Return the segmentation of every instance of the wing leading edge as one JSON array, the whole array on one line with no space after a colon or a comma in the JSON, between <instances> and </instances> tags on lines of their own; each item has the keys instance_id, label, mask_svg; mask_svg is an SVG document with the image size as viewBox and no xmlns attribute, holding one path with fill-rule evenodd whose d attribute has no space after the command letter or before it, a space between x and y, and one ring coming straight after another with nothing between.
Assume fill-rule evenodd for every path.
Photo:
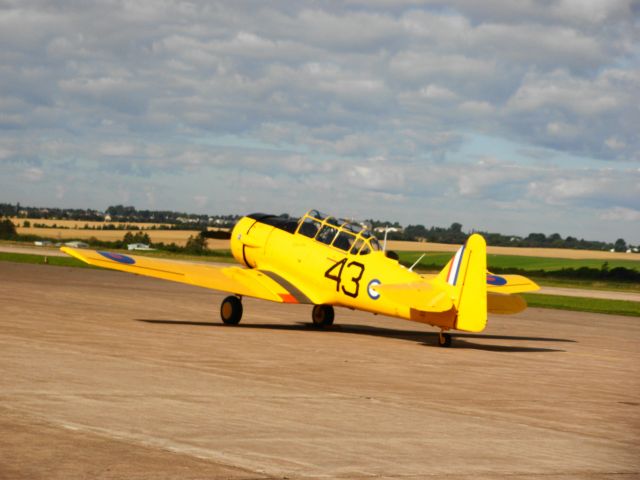
<instances>
[{"instance_id":1,"label":"wing leading edge","mask_svg":"<svg viewBox=\"0 0 640 480\"><path fill-rule=\"evenodd\" d=\"M132 273L227 292L238 295L252 297L282 303L307 303L308 298L296 288L281 277L270 272L263 272L259 270L242 268L234 266L228 267L191 263L184 263L175 261L138 256L132 256L109 252L61 247L61 251L90 265Z\"/></svg>"}]
</instances>

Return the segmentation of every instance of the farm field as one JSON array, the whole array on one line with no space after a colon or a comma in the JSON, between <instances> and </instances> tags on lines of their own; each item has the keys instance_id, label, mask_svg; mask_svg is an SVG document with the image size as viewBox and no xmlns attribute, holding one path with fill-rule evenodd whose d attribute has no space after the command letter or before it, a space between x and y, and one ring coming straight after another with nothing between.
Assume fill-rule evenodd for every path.
<instances>
[{"instance_id":1,"label":"farm field","mask_svg":"<svg viewBox=\"0 0 640 480\"><path fill-rule=\"evenodd\" d=\"M488 254L520 256L527 256L553 258L584 259L619 260L624 260L635 259L640 263L640 254L630 254L622 252L615 252L591 250L558 249L550 248L528 248L493 246L488 246L487 249ZM460 245L443 244L424 242L396 241L388 241L388 249L400 252L455 252Z\"/></svg>"},{"instance_id":2,"label":"farm field","mask_svg":"<svg viewBox=\"0 0 640 480\"><path fill-rule=\"evenodd\" d=\"M609 269L621 267L631 269L640 270L640 258L636 260L629 259L629 255L621 259L614 258L609 260L584 258L557 258L541 256L540 257L511 255L487 254L487 263L489 268L517 268L529 271L539 270L550 271L566 268L579 268L584 267L600 269L606 261ZM451 257L451 252L443 253L427 252L420 262L417 267L426 268L432 267L443 268ZM412 264L425 252L398 251L401 262L408 264Z\"/></svg>"},{"instance_id":3,"label":"farm field","mask_svg":"<svg viewBox=\"0 0 640 480\"><path fill-rule=\"evenodd\" d=\"M562 259L601 260L597 262L598 269L604 261L608 261L611 269L614 265L613 261L626 261L640 266L640 254L630 254L619 252L561 249L504 247L488 246L487 250L490 257L494 255L518 257L538 257ZM60 240L86 240L93 237L99 240L110 241L121 240L127 230L102 230L82 229L85 223L89 224L104 225L104 222L90 222L43 220L31 220L31 224L50 222L51 225L55 223L66 228L41 228L17 226L17 232L21 235L33 235ZM443 244L424 242L388 241L388 249L400 252L429 252L429 254L445 253L450 255L458 249L460 245ZM144 233L148 234L153 242L174 243L180 246L184 246L190 236L196 236L200 230L146 230L153 225L162 226L161 224L130 224L144 229ZM229 249L229 240L217 240L209 239L208 244L210 249ZM16 225L23 225L19 218Z\"/></svg>"},{"instance_id":4,"label":"farm field","mask_svg":"<svg viewBox=\"0 0 640 480\"><path fill-rule=\"evenodd\" d=\"M26 218L10 217L10 219L17 227L21 227L27 220L31 225L38 224L45 225L48 227L55 225L65 229L81 229L86 225L92 228L101 228L106 225L121 225L119 224L138 227L142 229L155 228L169 228L170 224L160 223L123 222L88 221L78 220L64 220L48 219Z\"/></svg>"},{"instance_id":5,"label":"farm field","mask_svg":"<svg viewBox=\"0 0 640 480\"><path fill-rule=\"evenodd\" d=\"M122 240L125 234L128 230L98 230L84 229L62 228L58 229L52 228L18 227L17 232L21 235L35 235L40 237L63 241L74 240L86 240L93 238L104 241L111 241ZM180 246L184 246L190 236L195 236L199 234L199 230L143 230L142 232L148 234L152 242L174 243ZM225 247L228 247L228 241L225 241ZM135 233L138 230L130 230Z\"/></svg>"},{"instance_id":6,"label":"farm field","mask_svg":"<svg viewBox=\"0 0 640 480\"><path fill-rule=\"evenodd\" d=\"M35 235L50 238L64 240L73 239L84 240L94 237L99 240L111 241L122 239L127 230L101 230L83 229L85 225L99 228L105 225L119 225L123 223L109 222L20 218L12 217L12 221L17 227L18 233L22 235ZM571 259L596 259L609 261L616 260L632 260L640 263L640 254L631 254L620 252L543 248L530 248L487 246L488 254L503 255ZM200 230L162 230L168 224L156 223L140 223L133 222L124 224L144 230L154 242L174 243L184 247L189 236L198 234ZM388 249L400 252L455 252L460 245L405 241L388 241ZM209 240L209 249L224 249L229 247L228 240ZM24 227L24 221L28 221L33 225L37 223L51 226L56 225L63 228L44 228ZM147 230L154 227L161 230Z\"/></svg>"}]
</instances>

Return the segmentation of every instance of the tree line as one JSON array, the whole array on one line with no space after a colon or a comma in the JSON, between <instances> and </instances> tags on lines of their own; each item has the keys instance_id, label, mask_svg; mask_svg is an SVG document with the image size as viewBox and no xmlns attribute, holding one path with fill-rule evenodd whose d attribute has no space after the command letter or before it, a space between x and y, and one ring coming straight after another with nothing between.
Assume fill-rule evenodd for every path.
<instances>
[{"instance_id":1,"label":"tree line","mask_svg":"<svg viewBox=\"0 0 640 480\"><path fill-rule=\"evenodd\" d=\"M388 233L389 240L421 241L450 244L462 244L470 233L481 233L489 245L537 248L559 248L626 252L630 249L638 250L639 246L628 245L622 237L613 242L592 241L569 236L564 238L559 234L530 233L525 237L482 231L464 232L462 224L455 222L448 227L432 226L428 228L421 224L409 225L403 228L398 222L383 221L370 219L366 221L373 227L392 228ZM103 221L106 214L112 220L101 228L106 229L120 229L116 224L129 222L148 223L162 223L169 224L171 229L187 229L202 230L213 224L219 227L232 228L240 217L239 215L219 215L215 216L168 211L138 210L132 206L117 205L108 207L105 212L88 209L71 209L28 207L4 203L0 203L0 216L23 216L27 217L66 220ZM385 235L379 231L375 233L379 238ZM291 218L285 212L281 216Z\"/></svg>"},{"instance_id":2,"label":"tree line","mask_svg":"<svg viewBox=\"0 0 640 480\"><path fill-rule=\"evenodd\" d=\"M572 249L595 250L624 252L633 247L627 244L625 240L621 238L613 242L591 241L569 236L563 238L558 232L547 236L543 233L532 233L524 237L481 231L464 232L461 223L453 222L449 228L435 226L428 228L423 225L410 225L399 231L390 230L387 237L391 240L418 241L449 244L462 244L471 233L479 233L484 237L488 245L495 246L525 247L530 248L561 248ZM395 227L391 222L368 220L375 227ZM381 238L385 234L379 231L375 234Z\"/></svg>"}]
</instances>

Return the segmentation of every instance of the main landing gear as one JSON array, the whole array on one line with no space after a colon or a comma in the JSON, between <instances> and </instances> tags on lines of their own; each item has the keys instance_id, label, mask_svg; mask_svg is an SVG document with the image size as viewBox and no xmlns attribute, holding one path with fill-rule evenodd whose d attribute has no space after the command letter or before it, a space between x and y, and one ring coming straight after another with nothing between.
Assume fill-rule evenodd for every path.
<instances>
[{"instance_id":1,"label":"main landing gear","mask_svg":"<svg viewBox=\"0 0 640 480\"><path fill-rule=\"evenodd\" d=\"M330 305L314 305L312 313L312 317L313 325L318 328L326 328L332 325L334 320L334 308Z\"/></svg>"},{"instance_id":2,"label":"main landing gear","mask_svg":"<svg viewBox=\"0 0 640 480\"><path fill-rule=\"evenodd\" d=\"M241 298L237 296L227 296L223 301L221 305L220 312L221 318L224 324L231 325L237 325L240 321L242 317L243 311L243 307L241 302Z\"/></svg>"},{"instance_id":3,"label":"main landing gear","mask_svg":"<svg viewBox=\"0 0 640 480\"><path fill-rule=\"evenodd\" d=\"M450 347L452 342L452 338L450 334L440 331L439 334L438 339L438 343L440 347Z\"/></svg>"},{"instance_id":4,"label":"main landing gear","mask_svg":"<svg viewBox=\"0 0 640 480\"><path fill-rule=\"evenodd\" d=\"M243 308L240 296L228 296L222 301L220 309L220 314L222 322L227 325L238 325L243 315ZM315 305L312 312L312 321L314 326L320 329L330 327L333 323L335 314L332 305Z\"/></svg>"}]
</instances>

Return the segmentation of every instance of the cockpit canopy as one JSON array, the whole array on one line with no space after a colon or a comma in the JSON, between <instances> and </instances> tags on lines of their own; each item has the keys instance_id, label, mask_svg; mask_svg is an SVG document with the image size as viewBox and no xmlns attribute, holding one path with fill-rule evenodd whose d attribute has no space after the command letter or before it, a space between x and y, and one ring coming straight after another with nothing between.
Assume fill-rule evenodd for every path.
<instances>
[{"instance_id":1,"label":"cockpit canopy","mask_svg":"<svg viewBox=\"0 0 640 480\"><path fill-rule=\"evenodd\" d=\"M353 254L365 255L375 251L382 250L376 238L367 227L361 224L329 216L316 210L309 210L298 222L296 233L314 239L319 242Z\"/></svg>"}]
</instances>

